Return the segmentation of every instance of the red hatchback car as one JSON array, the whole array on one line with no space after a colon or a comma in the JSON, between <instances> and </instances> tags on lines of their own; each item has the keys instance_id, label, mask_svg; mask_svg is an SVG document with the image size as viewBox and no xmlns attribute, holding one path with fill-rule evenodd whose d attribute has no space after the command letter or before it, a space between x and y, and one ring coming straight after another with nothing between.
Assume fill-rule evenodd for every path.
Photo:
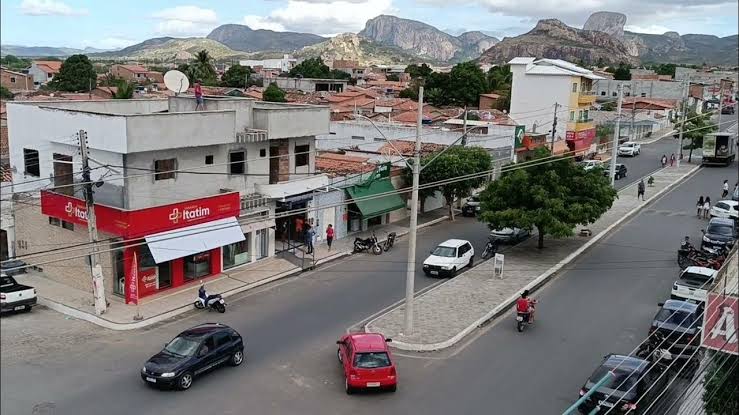
<instances>
[{"instance_id":1,"label":"red hatchback car","mask_svg":"<svg viewBox=\"0 0 739 415\"><path fill-rule=\"evenodd\" d=\"M377 333L356 333L344 335L337 343L338 347L337 356L344 369L346 394L350 394L359 389L385 389L395 392L397 388L397 377L396 368L387 345L392 340Z\"/></svg>"}]
</instances>

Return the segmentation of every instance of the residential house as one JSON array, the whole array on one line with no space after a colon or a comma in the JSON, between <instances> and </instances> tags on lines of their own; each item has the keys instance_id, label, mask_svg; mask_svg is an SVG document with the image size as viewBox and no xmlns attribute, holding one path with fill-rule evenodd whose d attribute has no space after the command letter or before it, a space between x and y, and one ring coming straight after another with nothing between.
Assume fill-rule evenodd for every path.
<instances>
[{"instance_id":1,"label":"residential house","mask_svg":"<svg viewBox=\"0 0 739 415\"><path fill-rule=\"evenodd\" d=\"M25 91L34 89L33 77L31 75L20 72L9 70L4 68L0 68L0 84L12 92L19 91Z\"/></svg>"},{"instance_id":2,"label":"residential house","mask_svg":"<svg viewBox=\"0 0 739 415\"><path fill-rule=\"evenodd\" d=\"M130 100L15 102L7 103L10 138L10 161L15 191L41 195L16 212L16 251L20 256L46 250L50 244L87 243L87 209L78 191L80 158L77 133L85 130L89 156L106 167L94 167L90 179L101 184L95 188L96 217L101 243L105 290L117 302L135 303L138 298L197 281L273 255L282 238L303 239L295 227L320 215L314 194L328 185L328 177L315 172L315 136L329 133L329 107L263 102L235 97L205 97L205 110L195 111L195 97L183 94L165 99L134 99ZM89 289L88 266L84 259L68 259L62 254L49 254L46 258L61 260L43 267L48 277L80 289Z\"/></svg>"},{"instance_id":3,"label":"residential house","mask_svg":"<svg viewBox=\"0 0 739 415\"><path fill-rule=\"evenodd\" d=\"M527 131L534 131L536 126L552 124L555 114L558 120L555 136L556 140L565 138L570 151L581 153L590 151L595 137L595 126L588 113L595 102L592 82L603 78L586 69L565 61L556 59L538 59L518 56L509 62L512 74L510 116L517 124L525 126Z\"/></svg>"},{"instance_id":4,"label":"residential house","mask_svg":"<svg viewBox=\"0 0 739 415\"><path fill-rule=\"evenodd\" d=\"M265 85L273 82L277 84L277 86L284 90L298 90L306 92L318 92L322 91L337 92L341 92L345 90L348 84L348 80L340 79L328 79L306 78L299 78L279 77L265 79Z\"/></svg>"},{"instance_id":5,"label":"residential house","mask_svg":"<svg viewBox=\"0 0 739 415\"><path fill-rule=\"evenodd\" d=\"M495 93L487 93L483 94L480 94L479 98L479 102L478 109L493 109L498 107L501 96Z\"/></svg>"},{"instance_id":6,"label":"residential house","mask_svg":"<svg viewBox=\"0 0 739 415\"><path fill-rule=\"evenodd\" d=\"M337 60L339 59L329 62L329 66L333 69L341 71L346 73L350 75L352 79L359 80L365 79L367 68L361 66L358 61L354 60Z\"/></svg>"},{"instance_id":7,"label":"residential house","mask_svg":"<svg viewBox=\"0 0 739 415\"><path fill-rule=\"evenodd\" d=\"M163 75L159 72L155 71L151 71L141 65L119 64L111 65L110 74L116 78L122 79L130 82L141 83L149 82L156 83L163 83Z\"/></svg>"},{"instance_id":8,"label":"residential house","mask_svg":"<svg viewBox=\"0 0 739 415\"><path fill-rule=\"evenodd\" d=\"M297 59L291 57L287 54L284 54L282 58L276 59L250 60L240 60L239 63L242 66L248 66L255 70L265 70L269 71L272 70L277 72L277 74L284 72L289 72L297 63Z\"/></svg>"},{"instance_id":9,"label":"residential house","mask_svg":"<svg viewBox=\"0 0 739 415\"><path fill-rule=\"evenodd\" d=\"M62 65L62 61L47 61L40 60L36 61L33 61L28 73L33 79L34 86L37 88L50 82L53 78L60 70Z\"/></svg>"}]
</instances>

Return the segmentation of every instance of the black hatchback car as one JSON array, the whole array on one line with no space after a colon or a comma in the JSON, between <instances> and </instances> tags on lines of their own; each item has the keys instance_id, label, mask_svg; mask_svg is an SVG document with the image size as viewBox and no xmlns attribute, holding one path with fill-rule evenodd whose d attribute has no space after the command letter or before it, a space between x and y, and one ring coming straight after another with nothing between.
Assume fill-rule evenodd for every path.
<instances>
[{"instance_id":1,"label":"black hatchback car","mask_svg":"<svg viewBox=\"0 0 739 415\"><path fill-rule=\"evenodd\" d=\"M164 346L163 350L150 358L145 364L141 372L141 377L148 385L163 387L173 387L183 390L190 389L194 378L225 363L235 366L240 365L245 360L244 350L245 346L242 337L234 329L219 323L207 323L189 329L181 333Z\"/></svg>"},{"instance_id":2,"label":"black hatchback car","mask_svg":"<svg viewBox=\"0 0 739 415\"><path fill-rule=\"evenodd\" d=\"M702 322L702 310L698 305L685 301L672 299L658 304L662 307L656 314L651 325L650 334L656 331L660 332L665 338L665 344L671 345L669 351L675 354L691 354L696 348L700 346L700 336L699 329Z\"/></svg>"},{"instance_id":3,"label":"black hatchback car","mask_svg":"<svg viewBox=\"0 0 739 415\"><path fill-rule=\"evenodd\" d=\"M591 414L594 409L599 406L598 414L603 414L607 412L612 414L641 413L640 410L649 406L653 401L664 389L668 380L668 376L660 376L664 371L658 366L652 368L652 363L639 358L614 354L606 355L599 367L594 371L580 391L580 396L584 395L609 372L613 372L614 375L595 391L577 408L582 414Z\"/></svg>"},{"instance_id":4,"label":"black hatchback car","mask_svg":"<svg viewBox=\"0 0 739 415\"><path fill-rule=\"evenodd\" d=\"M618 180L622 178L627 176L627 167L623 164L617 164L616 163L614 176L615 180ZM610 169L608 165L604 165L604 176L608 177L610 172Z\"/></svg>"},{"instance_id":5,"label":"black hatchback car","mask_svg":"<svg viewBox=\"0 0 739 415\"><path fill-rule=\"evenodd\" d=\"M735 242L737 235L737 230L735 221L733 219L717 217L710 219L706 229L702 231L703 235L701 244L701 248L709 248L713 249L724 248L730 249Z\"/></svg>"}]
</instances>

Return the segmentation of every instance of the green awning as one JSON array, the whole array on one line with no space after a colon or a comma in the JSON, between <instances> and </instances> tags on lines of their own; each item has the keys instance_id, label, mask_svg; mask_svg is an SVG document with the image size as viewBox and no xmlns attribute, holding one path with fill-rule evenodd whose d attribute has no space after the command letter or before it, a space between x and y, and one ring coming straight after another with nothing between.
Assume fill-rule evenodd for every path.
<instances>
[{"instance_id":1,"label":"green awning","mask_svg":"<svg viewBox=\"0 0 739 415\"><path fill-rule=\"evenodd\" d=\"M397 193L391 193L386 196L372 198L361 200L363 198L396 191L389 179L383 180L375 180L370 183L352 186L346 189L347 192L360 211L364 219L367 219L382 215L389 212L406 207L405 203Z\"/></svg>"}]
</instances>

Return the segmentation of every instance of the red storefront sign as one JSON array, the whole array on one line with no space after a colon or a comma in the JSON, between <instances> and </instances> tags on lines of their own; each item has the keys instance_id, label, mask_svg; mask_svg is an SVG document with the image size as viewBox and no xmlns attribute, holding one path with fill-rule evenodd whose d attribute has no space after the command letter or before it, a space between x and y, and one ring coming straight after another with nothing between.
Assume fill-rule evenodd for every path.
<instances>
[{"instance_id":1,"label":"red storefront sign","mask_svg":"<svg viewBox=\"0 0 739 415\"><path fill-rule=\"evenodd\" d=\"M571 151L578 151L586 149L592 144L595 138L596 134L596 129L590 129L574 132L576 131L566 131L566 140Z\"/></svg>"},{"instance_id":2,"label":"red storefront sign","mask_svg":"<svg viewBox=\"0 0 739 415\"><path fill-rule=\"evenodd\" d=\"M240 212L240 198L238 192L233 192L189 201L136 210L124 210L103 205L95 204L97 226L101 231L130 238L139 237L230 217L237 217ZM48 191L41 191L41 206L43 214L74 223L87 226L87 209L84 200Z\"/></svg>"},{"instance_id":3,"label":"red storefront sign","mask_svg":"<svg viewBox=\"0 0 739 415\"><path fill-rule=\"evenodd\" d=\"M736 296L711 293L709 291L708 296L708 303L704 314L704 318L702 334L702 346L709 349L717 350L735 355L739 354L739 313L738 306L739 302Z\"/></svg>"}]
</instances>

